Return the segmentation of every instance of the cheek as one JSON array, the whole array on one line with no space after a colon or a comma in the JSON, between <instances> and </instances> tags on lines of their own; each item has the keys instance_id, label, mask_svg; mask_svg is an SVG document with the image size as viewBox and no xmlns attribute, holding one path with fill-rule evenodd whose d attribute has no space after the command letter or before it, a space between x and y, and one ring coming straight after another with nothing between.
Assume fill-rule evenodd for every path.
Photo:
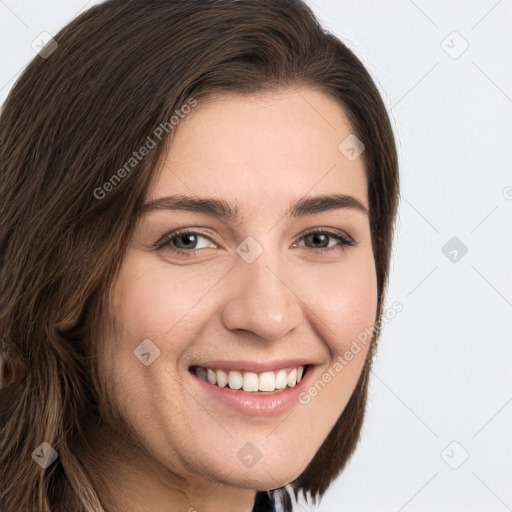
<instances>
[{"instance_id":1,"label":"cheek","mask_svg":"<svg viewBox=\"0 0 512 512\"><path fill-rule=\"evenodd\" d=\"M315 314L309 316L316 319L315 329L320 333L330 352L330 362L319 368L311 385L305 392L300 401L305 405L312 403L318 411L324 411L325 425L332 426L348 402L356 385L364 365L372 337L376 318L378 297L376 272L373 257L368 256L350 262L346 268L322 277L317 275L315 280L322 283L321 289L317 289L316 296L310 295L309 303Z\"/></svg>"},{"instance_id":2,"label":"cheek","mask_svg":"<svg viewBox=\"0 0 512 512\"><path fill-rule=\"evenodd\" d=\"M205 310L207 302L203 300L206 292L214 287L217 277L215 272L206 272L194 266L184 267L174 272L169 268L169 264L160 264L144 265L137 272L126 270L122 271L113 290L115 318L130 335L135 338L150 338L161 339L167 336L173 337L173 347L178 347L180 340L186 336L186 331L195 324L194 319L209 313ZM130 260L126 262L126 268L130 268ZM131 265L134 269L142 266ZM175 336L178 331L181 336Z\"/></svg>"},{"instance_id":3,"label":"cheek","mask_svg":"<svg viewBox=\"0 0 512 512\"><path fill-rule=\"evenodd\" d=\"M316 313L310 316L311 320L316 321L316 330L321 332L333 358L342 354L350 347L353 340L364 337L364 333L373 326L376 319L378 297L377 296L377 281L374 261L371 253L349 259L341 265L336 265L336 270L326 267L321 272L310 275L303 289L308 297L308 306Z\"/></svg>"},{"instance_id":4,"label":"cheek","mask_svg":"<svg viewBox=\"0 0 512 512\"><path fill-rule=\"evenodd\" d=\"M330 344L335 348L336 355L347 350L353 340L360 338L375 323L377 310L377 286L374 265L362 272L352 274L343 280L337 299L333 300L329 314L332 321L332 328L337 338Z\"/></svg>"},{"instance_id":5,"label":"cheek","mask_svg":"<svg viewBox=\"0 0 512 512\"><path fill-rule=\"evenodd\" d=\"M116 398L121 409L130 409L136 406L138 415L150 408L150 404L156 401L165 386L169 386L166 368L171 370L193 337L193 330L197 329L198 315L205 315L201 302L205 287L209 285L207 275L192 279L183 272L170 273L168 264L157 263L143 264L135 257L129 255L126 259L111 291L111 310L115 323L116 332L108 335L105 340L102 360L102 374L108 383L109 390ZM137 423L142 423L142 417L137 417ZM149 362L148 367L144 363L144 358ZM147 401L148 395L153 400Z\"/></svg>"}]
</instances>

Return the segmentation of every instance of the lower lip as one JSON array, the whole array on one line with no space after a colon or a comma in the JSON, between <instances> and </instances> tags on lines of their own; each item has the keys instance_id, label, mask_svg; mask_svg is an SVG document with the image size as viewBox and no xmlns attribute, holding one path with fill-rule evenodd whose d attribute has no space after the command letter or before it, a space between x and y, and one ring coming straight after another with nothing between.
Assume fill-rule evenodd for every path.
<instances>
[{"instance_id":1,"label":"lower lip","mask_svg":"<svg viewBox=\"0 0 512 512\"><path fill-rule=\"evenodd\" d=\"M227 405L233 409L245 415L257 417L267 417L276 416L284 413L291 409L298 401L299 396L307 386L311 378L313 371L313 366L309 366L308 370L302 379L295 387L276 392L268 393L245 392L242 390L233 390L227 387L221 388L204 380L192 373L191 374L194 379L205 392L211 397Z\"/></svg>"}]
</instances>

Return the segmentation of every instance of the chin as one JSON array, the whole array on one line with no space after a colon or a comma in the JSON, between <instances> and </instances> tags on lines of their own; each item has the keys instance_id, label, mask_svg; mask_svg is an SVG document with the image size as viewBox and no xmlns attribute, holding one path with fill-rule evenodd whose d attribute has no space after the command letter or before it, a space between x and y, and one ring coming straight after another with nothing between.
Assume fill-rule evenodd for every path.
<instances>
[{"instance_id":1,"label":"chin","mask_svg":"<svg viewBox=\"0 0 512 512\"><path fill-rule=\"evenodd\" d=\"M210 477L231 486L261 491L266 491L285 486L297 479L303 472L309 464L310 460L306 460L301 462L295 461L290 461L284 454L278 459L272 458L272 461L263 462L263 457L252 468L241 468L241 464L231 468L230 467L228 472L223 471L222 474L215 475L211 474Z\"/></svg>"},{"instance_id":2,"label":"chin","mask_svg":"<svg viewBox=\"0 0 512 512\"><path fill-rule=\"evenodd\" d=\"M286 486L300 476L303 470L299 470L292 472L285 470L278 472L277 473L273 467L274 472L260 471L251 471L244 474L240 473L233 478L232 474L229 479L230 480L223 482L232 486L260 491L267 491Z\"/></svg>"}]
</instances>

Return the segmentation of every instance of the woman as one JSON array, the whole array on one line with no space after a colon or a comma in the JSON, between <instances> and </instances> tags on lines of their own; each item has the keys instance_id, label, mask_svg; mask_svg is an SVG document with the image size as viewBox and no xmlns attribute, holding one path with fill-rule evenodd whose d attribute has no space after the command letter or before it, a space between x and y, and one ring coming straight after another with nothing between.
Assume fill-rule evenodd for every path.
<instances>
[{"instance_id":1,"label":"woman","mask_svg":"<svg viewBox=\"0 0 512 512\"><path fill-rule=\"evenodd\" d=\"M380 330L398 196L397 154L386 109L368 73L347 46L321 28L310 9L299 0L107 1L88 10L64 28L27 68L6 100L1 117L1 328L5 369L2 396L1 451L2 511L226 510L257 511L292 510L286 487L317 500L341 471L356 447L363 420L370 366Z\"/></svg>"}]
</instances>

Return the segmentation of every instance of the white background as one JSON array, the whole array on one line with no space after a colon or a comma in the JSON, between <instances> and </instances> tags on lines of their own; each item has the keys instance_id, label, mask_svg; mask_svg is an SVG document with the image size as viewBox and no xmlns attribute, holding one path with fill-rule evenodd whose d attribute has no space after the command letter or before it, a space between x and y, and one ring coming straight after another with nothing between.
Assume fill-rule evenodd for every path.
<instances>
[{"instance_id":1,"label":"white background","mask_svg":"<svg viewBox=\"0 0 512 512\"><path fill-rule=\"evenodd\" d=\"M360 445L349 465L328 492L318 509L322 512L512 511L512 395L510 322L512 318L512 222L512 0L451 1L415 0L308 0L321 22L356 52L378 84L390 112L400 152L401 198L387 306L398 300L404 308L384 329L371 382L369 407ZM0 0L0 103L4 101L21 70L34 56L31 42L44 30L53 35L80 12L98 2L79 0ZM460 247L442 248L455 236ZM463 256L460 243L468 249ZM311 510L303 504L298 510Z\"/></svg>"}]
</instances>

